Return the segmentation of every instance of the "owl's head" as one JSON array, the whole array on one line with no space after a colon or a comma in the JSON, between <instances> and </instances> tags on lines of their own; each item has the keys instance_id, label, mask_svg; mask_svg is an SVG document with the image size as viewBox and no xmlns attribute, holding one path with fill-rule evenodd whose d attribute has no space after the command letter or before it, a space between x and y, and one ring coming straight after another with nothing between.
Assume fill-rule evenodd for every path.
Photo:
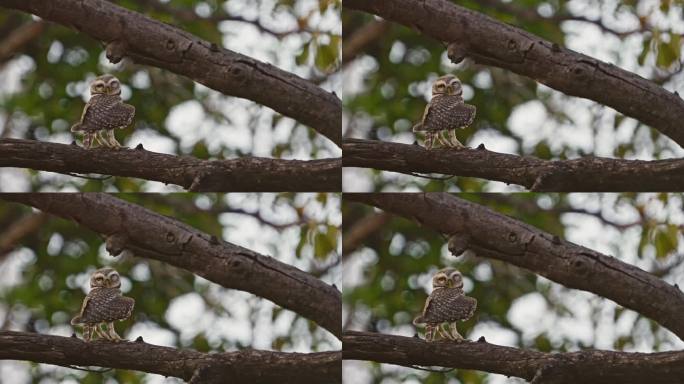
<instances>
[{"instance_id":1,"label":"owl's head","mask_svg":"<svg viewBox=\"0 0 684 384\"><path fill-rule=\"evenodd\" d=\"M116 95L121 95L121 85L119 80L114 76L109 74L105 74L98 77L91 83L90 88L91 95L99 94Z\"/></svg>"},{"instance_id":2,"label":"owl's head","mask_svg":"<svg viewBox=\"0 0 684 384\"><path fill-rule=\"evenodd\" d=\"M438 271L433 277L432 284L433 288L456 288L463 289L463 279L461 273L457 270L453 268L445 268Z\"/></svg>"},{"instance_id":3,"label":"owl's head","mask_svg":"<svg viewBox=\"0 0 684 384\"><path fill-rule=\"evenodd\" d=\"M455 75L449 74L439 78L433 83L432 90L432 96L439 95L451 95L462 96L462 85L459 79Z\"/></svg>"},{"instance_id":4,"label":"owl's head","mask_svg":"<svg viewBox=\"0 0 684 384\"><path fill-rule=\"evenodd\" d=\"M96 270L91 276L90 281L90 288L120 288L121 284L120 277L117 271L112 268L107 267Z\"/></svg>"}]
</instances>

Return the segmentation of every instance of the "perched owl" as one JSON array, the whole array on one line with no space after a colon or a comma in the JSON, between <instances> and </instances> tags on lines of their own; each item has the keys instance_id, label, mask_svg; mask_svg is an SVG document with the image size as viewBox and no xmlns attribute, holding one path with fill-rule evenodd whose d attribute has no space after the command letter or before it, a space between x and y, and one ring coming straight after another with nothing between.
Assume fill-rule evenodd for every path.
<instances>
[{"instance_id":1,"label":"perched owl","mask_svg":"<svg viewBox=\"0 0 684 384\"><path fill-rule=\"evenodd\" d=\"M461 148L465 147L458 141L455 130L469 126L474 120L476 112L476 107L465 103L462 97L462 86L460 80L453 75L446 75L439 78L433 83L431 100L426 107L421 122L412 127L414 132L424 131L426 147L429 151L433 146L436 139L445 146ZM446 137L447 131L450 137ZM444 137L440 136L445 133Z\"/></svg>"},{"instance_id":2,"label":"perched owl","mask_svg":"<svg viewBox=\"0 0 684 384\"><path fill-rule=\"evenodd\" d=\"M95 271L91 276L90 281L91 290L83 301L82 307L80 313L71 320L72 325L82 325L84 337L85 341L90 341L94 334L106 339L116 341L121 340L120 336L116 333L113 322L117 320L123 321L130 317L135 304L135 300L131 298L122 296L120 289L121 284L120 277L117 271L112 268L103 268ZM101 329L103 325L106 325L106 330Z\"/></svg>"},{"instance_id":3,"label":"perched owl","mask_svg":"<svg viewBox=\"0 0 684 384\"><path fill-rule=\"evenodd\" d=\"M96 78L90 85L91 98L84 108L80 122L72 126L71 132L84 132L83 144L85 148L91 148L94 138L102 145L108 147L116 148L120 146L114 135L114 129L119 128L123 129L132 123L135 113L135 108L134 106L123 103L120 96L121 92L121 84L117 78L109 74L105 74Z\"/></svg>"},{"instance_id":4,"label":"perched owl","mask_svg":"<svg viewBox=\"0 0 684 384\"><path fill-rule=\"evenodd\" d=\"M426 329L426 341L431 341L435 339L436 333L438 333L443 337L451 340L460 341L464 338L457 332L457 322L467 320L472 317L477 306L477 300L473 298L465 296L463 290L463 280L460 272L452 268L446 268L439 271L434 275L432 280L433 290L427 299L424 307L422 315L414 319L413 325L425 325ZM448 326L449 329L443 329L442 326Z\"/></svg>"}]
</instances>

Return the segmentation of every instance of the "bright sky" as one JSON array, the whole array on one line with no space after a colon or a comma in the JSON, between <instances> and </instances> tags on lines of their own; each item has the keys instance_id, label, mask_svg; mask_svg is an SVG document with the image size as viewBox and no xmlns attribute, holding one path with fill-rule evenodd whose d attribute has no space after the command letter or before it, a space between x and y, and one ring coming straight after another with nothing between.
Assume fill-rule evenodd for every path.
<instances>
[{"instance_id":1,"label":"bright sky","mask_svg":"<svg viewBox=\"0 0 684 384\"><path fill-rule=\"evenodd\" d=\"M636 344L625 351L652 352L656 341L652 336L650 321L643 318L636 322L637 312L625 309L615 320L616 312L621 307L612 301L584 291L570 289L539 276L536 283L540 291L549 289L552 300L567 305L569 314L557 314L549 308L547 302L540 293L535 292L516 298L508 313L508 319L515 328L522 333L522 341L528 345L534 345L533 341L541 333L548 334L553 345L560 345L564 339L574 340L576 350L588 347L612 350L614 340L633 333ZM659 265L655 261L655 249L651 244L647 248L645 258L639 258L636 252L641 235L639 226L621 232L591 216L570 213L562 215L562 220L566 227L564 239L617 258L648 271ZM572 207L601 212L606 218L620 224L632 223L639 218L637 209L622 202L614 208L618 194L577 194L568 195ZM637 200L639 204L644 204L646 213L656 221L684 226L684 213L681 195L671 195L667 206L663 205L656 194L640 194ZM365 284L364 270L377 262L377 254L369 248L362 248L345 259L343 278L344 290ZM515 347L519 341L517 334L492 322L479 322L466 337L474 341L483 335L488 342ZM373 382L366 362L354 362L344 361L344 383L364 384ZM454 266L454 261L445 244L441 250L442 264L418 276L415 287L422 286L427 296L431 290L431 276L436 270L445 266ZM661 345L660 350L678 350L684 348L684 342L666 329L659 327L655 334ZM412 337L417 331L412 325L392 326L387 322L378 321L377 325L380 332ZM366 308L357 308L349 330L365 330L370 319L370 311ZM483 282L491 281L492 269L484 258L475 270L472 277ZM668 283L684 286L684 265L680 265L664 278ZM389 372L416 372L420 376L425 373L413 369L383 364L381 370ZM391 241L390 252L395 248L401 250L406 239L397 232ZM490 383L508 383L517 382L500 375L491 375ZM680 234L676 255L684 254L684 235ZM473 286L473 281L468 277L464 277L464 291L469 292ZM550 205L549 197L542 197L537 201L540 206ZM342 318L347 318L348 306L344 305ZM410 319L414 314L398 314L406 317ZM594 308L600 308L597 314L593 313Z\"/></svg>"},{"instance_id":2,"label":"bright sky","mask_svg":"<svg viewBox=\"0 0 684 384\"><path fill-rule=\"evenodd\" d=\"M272 311L276 306L271 302L248 293L223 288L198 276L195 280L195 287L208 288L208 297L211 301L220 303L225 314L218 315L206 309L204 300L197 293L187 293L172 300L167 307L166 319L173 328L180 333L180 340L183 345L190 345L194 337L201 331L216 350L221 351L221 340L230 340L261 349L270 350L273 340L280 336L292 334L295 346L282 348L286 352L303 352L339 350L342 342L323 329L316 329L314 341L307 320L298 317L292 311L283 311L272 321ZM295 250L302 235L298 227L291 227L279 232L250 216L227 213L220 216L224 240L272 257L306 271L312 270L315 266L313 250L309 245L303 249L302 258L297 258ZM273 205L275 194L231 194L224 197L231 207L260 212L264 219L280 224L294 222L298 217L294 207L282 204ZM340 196L330 194L326 205L321 204L314 194L297 194L294 205L303 207L304 212L311 220L324 225L341 226ZM0 291L23 282L22 269L35 261L35 254L29 248L20 248L10 253L0 266ZM152 322L138 322L130 329L118 333L131 340L141 336L150 344L173 346L177 340L173 332L160 328ZM11 384L28 383L27 375L28 362L0 361L0 380L12 378ZM138 281L150 279L150 270L144 262L122 277L122 292L126 292ZM52 327L46 322L38 322L35 326L40 333L69 336L75 331L68 325ZM12 315L9 330L24 330L27 312L15 311ZM332 269L321 278L327 283L341 286L341 264ZM80 286L84 295L88 292L89 273L96 268L92 267L75 277L75 286ZM64 242L59 234L53 234L48 243L48 252L59 254ZM101 265L116 265L117 259L109 256L103 244L98 251ZM148 383L160 383L183 382L155 375L149 375ZM48 371L76 372L70 369L41 364L39 369ZM0 302L0 323L4 322L8 309ZM207 198L201 196L195 201L199 207L207 203ZM59 315L67 319L74 315L63 313ZM341 239L338 243L337 254L341 254Z\"/></svg>"},{"instance_id":3,"label":"bright sky","mask_svg":"<svg viewBox=\"0 0 684 384\"><path fill-rule=\"evenodd\" d=\"M312 140L308 137L309 129L300 125L296 127L294 119L284 118L272 129L272 122L276 114L273 110L248 100L225 96L195 82L194 91L196 95L208 95L212 109L219 111L227 118L219 123L208 117L198 101L191 100L177 105L170 110L165 123L170 132L179 139L181 149L189 150L198 140L204 140L211 154L218 154L224 148L239 150L256 156L271 157L271 151L277 144L292 143L292 153L286 154L281 158L306 160L311 159L312 147L316 158L341 157L341 149L320 134ZM310 39L309 34L290 34L280 41L270 34L262 33L253 25L239 22L225 21L219 26L224 34L223 47L266 62L306 78L309 74L309 65L296 65L295 59L303 43ZM264 26L277 31L291 30L297 28L297 21L293 15L286 12L271 13L275 0L267 0L257 3L246 0L230 0L226 7L230 14L251 20L259 17ZM125 146L134 147L141 142L147 150L175 155L179 149L171 139L162 135L152 128L137 126L135 131L121 143ZM0 80L3 84L0 94L0 101L6 95L22 91L21 79L34 68L33 60L22 54L0 69ZM308 26L313 29L341 34L340 16L331 10L322 15L318 13L318 0L298 0L295 7L296 16L303 16L313 12ZM19 192L30 191L31 185L27 170L0 167L0 192ZM150 87L149 77L144 69L135 74L132 83L123 85L122 97L127 100L135 89ZM80 103L89 99L88 83L98 74L84 74L83 80L68 87L70 95L81 95ZM72 181L78 186L63 191L74 191L86 181L74 177L45 172L39 172L39 180ZM65 132L49 134L47 130L41 140L67 144L76 139L66 128ZM160 192L183 191L181 187L164 185L157 182L144 182L145 192ZM341 74L333 74L319 86L341 95ZM23 138L27 124L20 118L13 122L10 137ZM100 58L101 72L115 72L126 63L110 64L102 51ZM61 43L55 42L48 52L48 57L59 57L63 49ZM5 115L0 110L0 133L4 130ZM206 5L201 1L195 9L200 14ZM66 127L70 126L70 122L60 121ZM46 192L55 188L45 187Z\"/></svg>"},{"instance_id":4,"label":"bright sky","mask_svg":"<svg viewBox=\"0 0 684 384\"><path fill-rule=\"evenodd\" d=\"M613 157L613 149L620 144L634 140L638 145L636 154L627 158L647 160L653 159L653 147L648 142L649 131L643 127L635 134L636 120L625 118L614 135L613 122L617 112L609 107L602 107L587 99L568 97L546 86L540 85L538 94L544 98L549 95L553 109L564 111L572 120L568 123L560 123L548 118L547 112L540 101L534 100L516 106L508 120L508 126L514 135L523 139L523 146L528 149L533 148L540 140L547 140L552 151L557 151L564 146L571 148L578 156L579 152L592 153L597 156ZM605 61L647 77L651 77L655 59L650 55L643 68L639 66L636 60L642 50L642 38L636 35L621 41L613 35L604 33L595 25L581 22L567 21L561 25L566 34L566 44L568 48ZM638 19L627 11L621 11L614 16L609 11L616 0L601 1L604 12L597 8L596 1L574 0L568 3L568 7L572 12L594 19L601 15L607 26L620 30L630 30L638 27ZM377 70L377 63L373 58L365 56L344 67L345 97L363 92L365 74ZM474 147L482 143L490 150L506 153L517 153L519 149L517 142L492 129L481 129L463 144ZM372 170L357 168L345 168L343 172L343 187L345 192L372 192L374 187ZM388 186L384 191L421 192L418 186L400 187L412 181L422 182L417 177L384 171L380 179L395 182L399 186ZM675 32L684 33L683 14L672 11L667 17L658 11L652 21L661 28L670 28ZM485 72L475 77L473 84L464 84L464 99L472 98L474 88L491 88L491 77ZM661 134L657 140L667 149L663 153L663 158L684 157L684 149ZM505 192L524 191L524 187L491 181L487 183L486 192ZM407 131L387 136L382 140L410 144L418 139L408 128ZM680 73L665 85L666 89L684 94L684 73ZM452 64L444 51L441 59L443 73L458 72L467 62L456 65ZM660 1L648 0L640 2L639 14L648 13L659 6ZM418 86L427 102L430 96L429 85L435 78L428 78ZM357 118L355 133L369 129L371 123ZM391 52L405 50L402 43L396 41ZM591 116L601 112L602 116L596 123L592 123ZM349 124L349 115L345 113L343 119L344 130ZM539 8L539 12L543 13L548 4ZM449 191L457 192L456 187Z\"/></svg>"}]
</instances>

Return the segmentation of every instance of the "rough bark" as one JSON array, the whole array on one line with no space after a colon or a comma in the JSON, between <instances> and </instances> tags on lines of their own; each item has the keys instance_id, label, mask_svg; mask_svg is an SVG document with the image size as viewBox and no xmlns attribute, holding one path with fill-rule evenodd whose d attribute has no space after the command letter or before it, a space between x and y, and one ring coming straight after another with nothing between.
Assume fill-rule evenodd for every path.
<instances>
[{"instance_id":1,"label":"rough bark","mask_svg":"<svg viewBox=\"0 0 684 384\"><path fill-rule=\"evenodd\" d=\"M677 285L673 286L643 270L614 258L575 244L477 204L443 193L427 194L345 194L346 199L362 202L405 217L444 234L456 235L466 243L461 247L474 251L477 256L497 259L529 270L566 286L595 293L654 320L684 340L684 294Z\"/></svg>"},{"instance_id":2,"label":"rough bark","mask_svg":"<svg viewBox=\"0 0 684 384\"><path fill-rule=\"evenodd\" d=\"M339 146L341 142L341 100L334 94L326 91L311 82L271 65L223 48L173 26L158 21L103 0L0 0L0 6L24 11L75 29L107 44L107 56L111 62L117 62L126 56L137 62L162 68L187 77L225 94L249 99L269 107L310 127L327 137Z\"/></svg>"},{"instance_id":3,"label":"rough bark","mask_svg":"<svg viewBox=\"0 0 684 384\"><path fill-rule=\"evenodd\" d=\"M684 102L678 94L671 92L644 78L610 64L565 48L523 30L454 4L446 0L347 0L342 3L347 8L364 11L413 28L439 41L450 43L449 52L452 61L459 62L468 56L478 63L500 67L531 78L566 94L590 99L613 108L622 113L653 127L684 147Z\"/></svg>"},{"instance_id":4,"label":"rough bark","mask_svg":"<svg viewBox=\"0 0 684 384\"><path fill-rule=\"evenodd\" d=\"M441 341L429 343L421 339L373 333L346 331L343 337L343 359L354 360L365 360L411 367L420 366L438 366L479 370L523 378L534 383L570 384L579 383L664 383L674 383L684 381L684 351L678 351L654 353L635 353L594 350L565 353L545 353L490 344L484 341L456 343L448 341Z\"/></svg>"},{"instance_id":5,"label":"rough bark","mask_svg":"<svg viewBox=\"0 0 684 384\"><path fill-rule=\"evenodd\" d=\"M181 378L192 383L215 383L238 382L263 383L312 383L324 381L334 383L341 383L341 352L290 353L256 350L248 350L210 354L186 349L178 349L148 344L142 341L128 342L114 342L99 340L88 343L74 337L66 337L24 332L0 331L0 359L23 360L65 366L94 366L133 370Z\"/></svg>"},{"instance_id":6,"label":"rough bark","mask_svg":"<svg viewBox=\"0 0 684 384\"><path fill-rule=\"evenodd\" d=\"M336 288L325 283L305 272L272 258L221 240L216 237L199 231L177 220L158 214L143 207L129 203L104 193L71 194L49 193L34 194L2 194L0 198L29 205L48 213L70 220L107 237L107 250L113 255L118 255L124 250L130 250L135 256L155 259L189 271L228 288L243 290L270 300L311 320L340 338L341 332L341 294Z\"/></svg>"},{"instance_id":7,"label":"rough bark","mask_svg":"<svg viewBox=\"0 0 684 384\"><path fill-rule=\"evenodd\" d=\"M614 159L589 156L573 160L553 161L494 152L483 149L434 149L429 151L421 146L356 139L345 139L343 146L344 155L343 166L371 168L408 174L423 173L440 173L450 175L474 177L520 185L532 191L563 192L590 192L653 191L684 191L684 159L673 159L649 161Z\"/></svg>"},{"instance_id":8,"label":"rough bark","mask_svg":"<svg viewBox=\"0 0 684 384\"><path fill-rule=\"evenodd\" d=\"M143 179L178 185L191 191L234 192L254 192L267 191L271 192L300 191L332 192L341 190L341 159L329 159L305 161L249 157L226 160L203 160L188 156L177 156L147 151L141 147L134 149L124 148L120 149L98 148L87 150L78 146L17 139L0 139L0 167L17 167L68 174L77 173L94 173Z\"/></svg>"}]
</instances>

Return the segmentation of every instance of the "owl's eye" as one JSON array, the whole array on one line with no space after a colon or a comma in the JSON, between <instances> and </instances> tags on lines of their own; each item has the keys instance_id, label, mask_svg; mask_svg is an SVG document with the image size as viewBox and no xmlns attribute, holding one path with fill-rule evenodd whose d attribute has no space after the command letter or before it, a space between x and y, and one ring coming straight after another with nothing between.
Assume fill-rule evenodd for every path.
<instances>
[{"instance_id":1,"label":"owl's eye","mask_svg":"<svg viewBox=\"0 0 684 384\"><path fill-rule=\"evenodd\" d=\"M96 87L96 89L103 89L104 87L104 85L102 84L97 84Z\"/></svg>"},{"instance_id":2,"label":"owl's eye","mask_svg":"<svg viewBox=\"0 0 684 384\"><path fill-rule=\"evenodd\" d=\"M438 86L437 84L437 89L441 89L440 90L445 88L445 85L443 84L439 84Z\"/></svg>"},{"instance_id":3,"label":"owl's eye","mask_svg":"<svg viewBox=\"0 0 684 384\"><path fill-rule=\"evenodd\" d=\"M101 276L99 276L94 280L99 281L103 281L104 278Z\"/></svg>"},{"instance_id":4,"label":"owl's eye","mask_svg":"<svg viewBox=\"0 0 684 384\"><path fill-rule=\"evenodd\" d=\"M118 275L114 275L111 277L112 278L110 279L115 281L119 279L119 276Z\"/></svg>"},{"instance_id":5,"label":"owl's eye","mask_svg":"<svg viewBox=\"0 0 684 384\"><path fill-rule=\"evenodd\" d=\"M119 83L116 81L112 82L111 81L110 85L115 88L119 86Z\"/></svg>"}]
</instances>

